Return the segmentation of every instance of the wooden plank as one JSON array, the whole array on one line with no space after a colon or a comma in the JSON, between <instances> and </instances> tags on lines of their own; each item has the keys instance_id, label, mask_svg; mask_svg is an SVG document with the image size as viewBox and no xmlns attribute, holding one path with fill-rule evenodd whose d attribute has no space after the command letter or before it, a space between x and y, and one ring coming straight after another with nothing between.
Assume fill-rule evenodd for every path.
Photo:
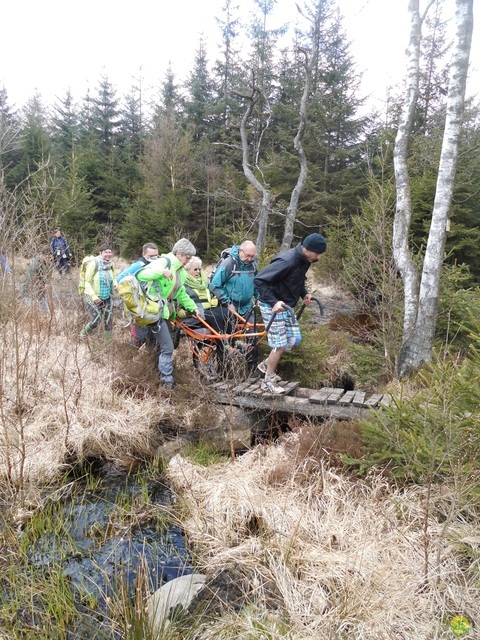
<instances>
[{"instance_id":1,"label":"wooden plank","mask_svg":"<svg viewBox=\"0 0 480 640\"><path fill-rule=\"evenodd\" d=\"M353 406L358 407L363 407L366 394L366 392L360 391L356 391L352 402Z\"/></svg>"},{"instance_id":2,"label":"wooden plank","mask_svg":"<svg viewBox=\"0 0 480 640\"><path fill-rule=\"evenodd\" d=\"M377 406L383 397L383 394L377 393L371 396L367 401L366 399L365 405L373 408Z\"/></svg>"},{"instance_id":3,"label":"wooden plank","mask_svg":"<svg viewBox=\"0 0 480 640\"><path fill-rule=\"evenodd\" d=\"M327 400L327 404L336 404L339 400L344 394L345 393L344 389L339 388L335 390L328 396Z\"/></svg>"},{"instance_id":4,"label":"wooden plank","mask_svg":"<svg viewBox=\"0 0 480 640\"><path fill-rule=\"evenodd\" d=\"M345 393L340 399L338 403L338 404L343 405L348 405L352 402L356 392L353 390L352 390L345 392Z\"/></svg>"},{"instance_id":5,"label":"wooden plank","mask_svg":"<svg viewBox=\"0 0 480 640\"><path fill-rule=\"evenodd\" d=\"M299 387L300 383L298 382L293 382L283 381L278 385L285 389L285 395L289 394Z\"/></svg>"},{"instance_id":6,"label":"wooden plank","mask_svg":"<svg viewBox=\"0 0 480 640\"><path fill-rule=\"evenodd\" d=\"M390 406L391 400L391 396L388 394L383 394L383 396L380 402L378 403L382 406Z\"/></svg>"},{"instance_id":7,"label":"wooden plank","mask_svg":"<svg viewBox=\"0 0 480 640\"><path fill-rule=\"evenodd\" d=\"M319 390L309 398L310 402L316 404L320 404L325 403L328 397L335 389L333 388L326 388L326 387Z\"/></svg>"},{"instance_id":8,"label":"wooden plank","mask_svg":"<svg viewBox=\"0 0 480 640\"><path fill-rule=\"evenodd\" d=\"M247 394L251 386L258 386L257 381L247 380L235 386L233 389L236 393L241 393L246 392Z\"/></svg>"}]
</instances>

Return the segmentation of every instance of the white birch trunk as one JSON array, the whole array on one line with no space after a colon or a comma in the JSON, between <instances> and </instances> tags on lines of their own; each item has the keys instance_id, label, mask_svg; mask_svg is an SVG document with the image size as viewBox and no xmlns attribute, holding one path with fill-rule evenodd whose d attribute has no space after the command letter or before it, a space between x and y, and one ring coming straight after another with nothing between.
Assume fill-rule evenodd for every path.
<instances>
[{"instance_id":1,"label":"white birch trunk","mask_svg":"<svg viewBox=\"0 0 480 640\"><path fill-rule=\"evenodd\" d=\"M402 376L416 369L431 358L435 333L441 274L447 230L447 223L451 204L464 108L464 102L473 28L473 0L456 0L456 32L451 66L447 99L447 112L431 223L423 265L418 298L416 318L413 329L404 333L404 339L397 363L399 375Z\"/></svg>"},{"instance_id":2,"label":"white birch trunk","mask_svg":"<svg viewBox=\"0 0 480 640\"><path fill-rule=\"evenodd\" d=\"M305 82L299 109L299 123L296 135L294 141L294 147L298 155L300 166L300 172L295 186L292 192L289 205L287 209L285 222L284 233L281 248L282 251L288 250L292 246L294 227L298 206L299 199L305 185L308 174L307 160L302 143L307 123L307 106L311 87L313 68L318 56L320 26L322 15L323 6L320 2L317 6L317 12L313 23L312 38L312 52L309 60L308 55L305 51Z\"/></svg>"},{"instance_id":3,"label":"white birch trunk","mask_svg":"<svg viewBox=\"0 0 480 640\"><path fill-rule=\"evenodd\" d=\"M418 273L410 251L408 240L412 210L407 161L408 153L408 143L418 99L419 71L421 35L421 20L419 10L419 0L409 0L409 12L411 20L410 37L407 52L407 66L406 97L404 106L400 116L394 151L394 167L396 190L396 210L393 226L393 256L404 285L404 308L403 341L413 333L417 313L418 293Z\"/></svg>"}]
</instances>

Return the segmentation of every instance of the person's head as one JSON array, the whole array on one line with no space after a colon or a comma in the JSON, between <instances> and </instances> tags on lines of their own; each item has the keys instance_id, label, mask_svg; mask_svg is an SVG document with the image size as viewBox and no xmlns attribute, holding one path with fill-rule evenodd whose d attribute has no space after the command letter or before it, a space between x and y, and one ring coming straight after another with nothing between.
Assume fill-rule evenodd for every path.
<instances>
[{"instance_id":1,"label":"person's head","mask_svg":"<svg viewBox=\"0 0 480 640\"><path fill-rule=\"evenodd\" d=\"M61 233L60 229L56 229L54 233L54 235L58 238L60 238L62 234Z\"/></svg>"},{"instance_id":2,"label":"person's head","mask_svg":"<svg viewBox=\"0 0 480 640\"><path fill-rule=\"evenodd\" d=\"M256 246L252 241L246 240L240 245L239 250L239 257L241 261L245 264L249 264L255 259L256 255Z\"/></svg>"},{"instance_id":3,"label":"person's head","mask_svg":"<svg viewBox=\"0 0 480 640\"><path fill-rule=\"evenodd\" d=\"M199 257L195 256L193 256L185 266L186 271L192 276L194 277L198 277L200 275L200 271L202 266L202 261Z\"/></svg>"},{"instance_id":4,"label":"person's head","mask_svg":"<svg viewBox=\"0 0 480 640\"><path fill-rule=\"evenodd\" d=\"M40 255L44 261L46 261L50 260L52 256L52 252L50 246L46 245L42 247L40 251Z\"/></svg>"},{"instance_id":5,"label":"person's head","mask_svg":"<svg viewBox=\"0 0 480 640\"><path fill-rule=\"evenodd\" d=\"M308 262L313 263L318 261L320 255L326 251L327 245L325 238L321 235L317 233L314 233L309 235L302 241L301 246L302 252L304 256Z\"/></svg>"},{"instance_id":6,"label":"person's head","mask_svg":"<svg viewBox=\"0 0 480 640\"><path fill-rule=\"evenodd\" d=\"M186 238L182 238L176 242L172 249L172 253L178 258L184 267L196 253L196 250L193 244Z\"/></svg>"},{"instance_id":7,"label":"person's head","mask_svg":"<svg viewBox=\"0 0 480 640\"><path fill-rule=\"evenodd\" d=\"M99 254L102 259L107 261L111 260L113 256L113 252L111 247L112 246L107 243L105 243L100 246L99 250Z\"/></svg>"},{"instance_id":8,"label":"person's head","mask_svg":"<svg viewBox=\"0 0 480 640\"><path fill-rule=\"evenodd\" d=\"M157 259L159 254L157 245L153 243L147 243L143 245L142 250L142 257L149 262L153 260Z\"/></svg>"}]
</instances>

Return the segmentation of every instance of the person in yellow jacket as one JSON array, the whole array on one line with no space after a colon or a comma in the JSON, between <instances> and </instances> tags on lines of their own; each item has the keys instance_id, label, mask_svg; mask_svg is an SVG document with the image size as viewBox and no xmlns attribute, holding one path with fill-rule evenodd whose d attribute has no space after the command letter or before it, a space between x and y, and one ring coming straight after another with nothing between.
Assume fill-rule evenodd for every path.
<instances>
[{"instance_id":1,"label":"person in yellow jacket","mask_svg":"<svg viewBox=\"0 0 480 640\"><path fill-rule=\"evenodd\" d=\"M209 278L202 270L202 261L199 257L195 256L186 264L185 268L187 275L185 282L186 291L196 303L197 307L201 307L200 311L208 324L220 333L224 333L228 317L228 310L220 306L218 300L209 289ZM179 317L182 317L180 310Z\"/></svg>"},{"instance_id":2,"label":"person in yellow jacket","mask_svg":"<svg viewBox=\"0 0 480 640\"><path fill-rule=\"evenodd\" d=\"M196 253L195 246L187 239L183 238L176 242L170 253L163 255L146 265L137 275L138 281L149 283L148 292L150 298L157 300L161 298L164 303L162 319L148 328L155 334L155 340L160 349L158 365L162 384L168 388L172 388L174 383L173 372L173 353L174 347L170 332L170 320L175 319L175 303L192 313L196 314L198 310L194 301L188 294L184 285L187 275L184 267Z\"/></svg>"},{"instance_id":3,"label":"person in yellow jacket","mask_svg":"<svg viewBox=\"0 0 480 640\"><path fill-rule=\"evenodd\" d=\"M112 261L113 253L110 244L102 244L99 249L99 255L88 263L85 270L85 279L84 294L87 310L90 316L90 320L83 328L81 332L81 337L85 337L89 334L100 324L102 317L104 322L105 338L108 341L111 337L111 332L113 316L113 307L112 298L116 284L114 273L114 265Z\"/></svg>"}]
</instances>

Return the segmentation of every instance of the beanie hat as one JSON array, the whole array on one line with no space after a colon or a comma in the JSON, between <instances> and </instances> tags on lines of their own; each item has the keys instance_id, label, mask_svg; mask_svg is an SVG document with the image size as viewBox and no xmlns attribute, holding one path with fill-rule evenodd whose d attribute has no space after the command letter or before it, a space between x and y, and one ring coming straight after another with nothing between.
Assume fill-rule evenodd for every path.
<instances>
[{"instance_id":1,"label":"beanie hat","mask_svg":"<svg viewBox=\"0 0 480 640\"><path fill-rule=\"evenodd\" d=\"M327 244L325 238L321 235L317 233L314 233L309 235L303 240L302 245L304 248L315 253L320 254L326 252Z\"/></svg>"}]
</instances>

